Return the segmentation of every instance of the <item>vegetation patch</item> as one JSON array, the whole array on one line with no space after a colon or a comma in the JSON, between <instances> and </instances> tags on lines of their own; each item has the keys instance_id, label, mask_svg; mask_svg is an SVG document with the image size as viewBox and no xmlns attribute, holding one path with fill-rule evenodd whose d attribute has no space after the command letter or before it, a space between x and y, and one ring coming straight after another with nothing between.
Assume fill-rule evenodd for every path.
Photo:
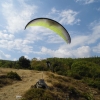
<instances>
[{"instance_id":1,"label":"vegetation patch","mask_svg":"<svg viewBox=\"0 0 100 100\"><path fill-rule=\"evenodd\" d=\"M11 83L16 80L21 80L20 76L15 72L11 72L13 71L9 72L8 71L7 75L0 75L0 87L2 87L9 84L13 84Z\"/></svg>"},{"instance_id":2,"label":"vegetation patch","mask_svg":"<svg viewBox=\"0 0 100 100\"><path fill-rule=\"evenodd\" d=\"M38 88L34 88L29 90L24 94L24 95L22 100L56 100L56 95L51 92L51 91Z\"/></svg>"},{"instance_id":3,"label":"vegetation patch","mask_svg":"<svg viewBox=\"0 0 100 100\"><path fill-rule=\"evenodd\" d=\"M41 60L37 60L36 58L31 60L29 60L23 56L21 57L20 57L18 61L14 61L0 60L0 67L5 67L21 69L28 69L42 71L50 71L50 74L46 74L50 77L47 80L48 83L52 85L51 86L49 92L56 94L61 96L58 98L62 98L62 97L64 93L61 93L66 91L66 92L68 95L71 94L70 91L77 96L85 98L87 100L93 100L91 95L92 93L89 92L89 89L93 89L92 90L97 92L97 95L96 95L93 93L96 99L96 97L99 93L100 95L100 57L96 57L82 58L49 58ZM1 76L0 80L1 84L6 84L6 81L3 79L20 80L19 76L14 72L9 72L9 74L7 74L7 77L3 76ZM85 94L86 90L88 92ZM100 97L99 95L98 99ZM77 98L76 100L78 100ZM79 100L81 100L80 98ZM52 89L52 92L51 91Z\"/></svg>"},{"instance_id":4,"label":"vegetation patch","mask_svg":"<svg viewBox=\"0 0 100 100\"><path fill-rule=\"evenodd\" d=\"M0 88L4 86L12 83L12 80L7 78L7 75L0 75Z\"/></svg>"},{"instance_id":5,"label":"vegetation patch","mask_svg":"<svg viewBox=\"0 0 100 100\"><path fill-rule=\"evenodd\" d=\"M21 78L16 72L12 72L12 71L8 73L7 72L7 77L15 80L21 80Z\"/></svg>"}]
</instances>

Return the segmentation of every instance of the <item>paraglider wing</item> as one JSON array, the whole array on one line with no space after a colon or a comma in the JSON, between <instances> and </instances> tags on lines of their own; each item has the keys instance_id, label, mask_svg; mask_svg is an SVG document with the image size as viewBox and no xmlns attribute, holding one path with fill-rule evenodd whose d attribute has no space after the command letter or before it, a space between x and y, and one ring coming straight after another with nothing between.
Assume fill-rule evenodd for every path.
<instances>
[{"instance_id":1,"label":"paraglider wing","mask_svg":"<svg viewBox=\"0 0 100 100\"><path fill-rule=\"evenodd\" d=\"M61 24L54 20L47 18L38 18L31 20L25 27L25 29L30 26L42 26L50 29L62 37L67 43L71 43L71 39L69 33L68 32Z\"/></svg>"}]
</instances>

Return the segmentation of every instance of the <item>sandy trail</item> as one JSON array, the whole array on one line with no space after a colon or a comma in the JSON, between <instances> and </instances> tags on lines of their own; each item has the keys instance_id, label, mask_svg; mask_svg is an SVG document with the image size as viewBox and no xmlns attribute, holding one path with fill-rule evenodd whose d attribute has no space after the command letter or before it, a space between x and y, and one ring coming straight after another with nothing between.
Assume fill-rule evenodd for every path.
<instances>
[{"instance_id":1,"label":"sandy trail","mask_svg":"<svg viewBox=\"0 0 100 100\"><path fill-rule=\"evenodd\" d=\"M40 79L42 78L42 74L43 72L38 71L26 70L19 70L15 69L3 68L5 69L1 68L3 69L0 68L0 72L1 71L0 73L5 73L12 71L11 70L18 73L22 78L22 81L19 81L15 82L11 85L5 86L2 88L0 88L0 100L16 100L16 96L19 95L23 95L25 92L26 91ZM46 76L44 72L43 77L45 79Z\"/></svg>"}]
</instances>

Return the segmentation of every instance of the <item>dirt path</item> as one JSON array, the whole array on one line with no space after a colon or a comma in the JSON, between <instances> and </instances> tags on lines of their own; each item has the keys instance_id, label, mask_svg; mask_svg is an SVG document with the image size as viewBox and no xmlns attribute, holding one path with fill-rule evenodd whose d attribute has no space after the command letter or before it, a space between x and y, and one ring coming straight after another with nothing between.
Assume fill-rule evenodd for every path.
<instances>
[{"instance_id":1,"label":"dirt path","mask_svg":"<svg viewBox=\"0 0 100 100\"><path fill-rule=\"evenodd\" d=\"M25 92L26 91L33 85L41 78L42 78L42 75L45 75L43 76L44 80L46 76L45 74L42 74L42 72L29 70L24 70L10 69L6 69L8 68L2 69L0 67L0 71L2 71L0 73L4 73L11 71L11 70L18 73L22 78L22 81L15 82L11 85L5 86L2 88L0 88L0 100L16 100L16 96L19 95L23 95Z\"/></svg>"}]
</instances>

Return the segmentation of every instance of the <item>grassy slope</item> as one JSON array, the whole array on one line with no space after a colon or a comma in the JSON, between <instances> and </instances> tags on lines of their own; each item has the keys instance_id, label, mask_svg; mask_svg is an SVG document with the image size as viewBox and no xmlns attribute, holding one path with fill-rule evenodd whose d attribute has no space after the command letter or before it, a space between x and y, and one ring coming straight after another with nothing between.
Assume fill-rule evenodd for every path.
<instances>
[{"instance_id":1,"label":"grassy slope","mask_svg":"<svg viewBox=\"0 0 100 100\"><path fill-rule=\"evenodd\" d=\"M42 72L29 70L20 70L16 69L4 68L0 68L0 74L6 74L8 72L12 71L16 72L22 77L22 81L16 81L11 85L4 86L3 88L0 88L0 100L15 100L17 94L18 95L23 95L26 91L30 89L31 86L35 84L38 80L38 79L42 78ZM69 77L63 77L56 74L54 74L50 72L44 72L43 77L45 80L48 86L49 86L53 89L52 90L52 93L54 90L54 94L57 90L56 87L57 86L56 83L58 84L59 83L64 84L65 87L73 87L81 93L88 93L92 94L95 99L96 100L100 100L100 91L96 90L98 89L91 88L85 84L78 80L73 79ZM54 87L55 85L55 88L52 88L53 86ZM59 93L61 93L60 91Z\"/></svg>"},{"instance_id":2,"label":"grassy slope","mask_svg":"<svg viewBox=\"0 0 100 100\"><path fill-rule=\"evenodd\" d=\"M0 88L0 100L15 100L16 96L17 95L21 95L30 88L30 86L35 84L38 80L39 79L41 78L42 74L42 72L35 71L25 70L21 70L6 68L0 68L0 74L6 74L8 72L12 71L16 72L22 77L22 81L17 81L12 84L13 85L8 85L2 88Z\"/></svg>"}]
</instances>

